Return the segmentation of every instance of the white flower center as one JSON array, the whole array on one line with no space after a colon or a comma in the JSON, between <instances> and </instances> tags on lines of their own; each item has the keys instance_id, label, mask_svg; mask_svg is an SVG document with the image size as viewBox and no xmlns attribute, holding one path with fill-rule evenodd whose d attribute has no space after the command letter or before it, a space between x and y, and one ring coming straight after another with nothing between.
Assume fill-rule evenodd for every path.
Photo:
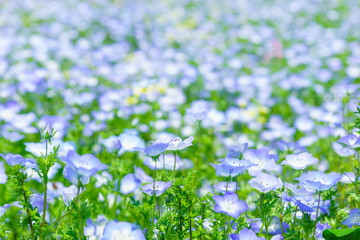
<instances>
[{"instance_id":1,"label":"white flower center","mask_svg":"<svg viewBox=\"0 0 360 240\"><path fill-rule=\"evenodd\" d=\"M115 230L112 234L112 235L111 239L114 240L136 240L134 236L132 235L132 231L128 229L123 229L121 230Z\"/></svg>"}]
</instances>

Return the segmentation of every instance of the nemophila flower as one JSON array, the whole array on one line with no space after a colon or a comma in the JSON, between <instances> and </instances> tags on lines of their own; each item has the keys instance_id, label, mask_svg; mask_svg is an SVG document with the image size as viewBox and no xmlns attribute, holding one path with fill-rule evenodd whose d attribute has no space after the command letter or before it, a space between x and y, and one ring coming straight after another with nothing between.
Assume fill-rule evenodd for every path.
<instances>
[{"instance_id":1,"label":"nemophila flower","mask_svg":"<svg viewBox=\"0 0 360 240\"><path fill-rule=\"evenodd\" d=\"M120 190L121 193L125 195L134 192L141 184L141 180L136 178L134 174L127 174L126 177L125 175L121 181Z\"/></svg>"},{"instance_id":2,"label":"nemophila flower","mask_svg":"<svg viewBox=\"0 0 360 240\"><path fill-rule=\"evenodd\" d=\"M19 201L16 201L10 204L5 204L2 206L0 206L0 218L6 211L6 210L13 206L20 208L22 208L22 206Z\"/></svg>"},{"instance_id":3,"label":"nemophila flower","mask_svg":"<svg viewBox=\"0 0 360 240\"><path fill-rule=\"evenodd\" d=\"M248 149L248 143L245 143L238 147L232 147L229 151L226 156L228 158L240 158L244 152Z\"/></svg>"},{"instance_id":4,"label":"nemophila flower","mask_svg":"<svg viewBox=\"0 0 360 240\"><path fill-rule=\"evenodd\" d=\"M146 239L142 231L138 229L136 229L134 225L130 223L126 222L116 222L112 220L106 224L106 225L104 229L103 236L100 240L144 240Z\"/></svg>"},{"instance_id":5,"label":"nemophila flower","mask_svg":"<svg viewBox=\"0 0 360 240\"><path fill-rule=\"evenodd\" d=\"M202 100L196 100L191 103L191 107L186 109L186 113L190 115L195 119L200 121L206 118L207 114L209 113L211 109L210 104L208 101Z\"/></svg>"},{"instance_id":6,"label":"nemophila flower","mask_svg":"<svg viewBox=\"0 0 360 240\"><path fill-rule=\"evenodd\" d=\"M313 208L309 207L308 205L304 204L299 200L298 201L297 199L296 204L299 208L301 211L306 212L312 212L314 211Z\"/></svg>"},{"instance_id":7,"label":"nemophila flower","mask_svg":"<svg viewBox=\"0 0 360 240\"><path fill-rule=\"evenodd\" d=\"M341 182L346 184L353 183L355 182L356 178L353 172L347 172L341 175L343 176L341 180L340 180Z\"/></svg>"},{"instance_id":8,"label":"nemophila flower","mask_svg":"<svg viewBox=\"0 0 360 240\"><path fill-rule=\"evenodd\" d=\"M248 167L247 166L241 167L237 167L229 165L222 163L216 164L210 163L210 165L214 167L216 170L216 175L220 176L229 177L229 176L234 177L238 175L246 169L248 169Z\"/></svg>"},{"instance_id":9,"label":"nemophila flower","mask_svg":"<svg viewBox=\"0 0 360 240\"><path fill-rule=\"evenodd\" d=\"M84 232L85 236L89 237L89 240L96 240L101 239L101 238L103 235L104 229L106 225L108 220L107 219L104 215L98 215L96 221L95 219L94 223L90 217L87 221L86 219L86 226L84 226Z\"/></svg>"},{"instance_id":10,"label":"nemophila flower","mask_svg":"<svg viewBox=\"0 0 360 240\"><path fill-rule=\"evenodd\" d=\"M343 222L343 224L349 226L347 227L352 227L354 225L360 225L360 209L358 208L354 208L356 209L351 209L349 215Z\"/></svg>"},{"instance_id":11,"label":"nemophila flower","mask_svg":"<svg viewBox=\"0 0 360 240\"><path fill-rule=\"evenodd\" d=\"M297 118L294 124L295 127L299 130L303 132L308 132L314 129L315 125L314 121L310 118L306 116L302 116L298 118Z\"/></svg>"},{"instance_id":12,"label":"nemophila flower","mask_svg":"<svg viewBox=\"0 0 360 240\"><path fill-rule=\"evenodd\" d=\"M102 144L106 147L107 151L111 153L117 153L121 150L122 146L121 142L119 137L115 136L110 136L110 137L103 140L102 139Z\"/></svg>"},{"instance_id":13,"label":"nemophila flower","mask_svg":"<svg viewBox=\"0 0 360 240\"><path fill-rule=\"evenodd\" d=\"M224 159L220 159L218 160L226 165L231 166L235 168L237 172L241 172L254 166L256 166L258 165L248 160L241 160L237 158L233 158L225 157Z\"/></svg>"},{"instance_id":14,"label":"nemophila flower","mask_svg":"<svg viewBox=\"0 0 360 240\"><path fill-rule=\"evenodd\" d=\"M358 133L354 133L343 137L337 140L337 142L342 143L346 145L351 148L356 148L360 147L360 135Z\"/></svg>"},{"instance_id":15,"label":"nemophila flower","mask_svg":"<svg viewBox=\"0 0 360 240\"><path fill-rule=\"evenodd\" d=\"M250 180L249 181L250 186L256 189L261 192L266 193L273 190L280 189L283 185L281 179L269 174L267 174L263 172L262 172L259 174L254 178Z\"/></svg>"},{"instance_id":16,"label":"nemophila flower","mask_svg":"<svg viewBox=\"0 0 360 240\"><path fill-rule=\"evenodd\" d=\"M270 154L269 153L269 148L265 147L256 150L255 149L251 149L247 150L244 154L245 159L250 161L257 165L248 169L248 171L251 176L255 176L261 172L263 170L270 170L268 171L274 170L277 166L275 162L278 160L278 156Z\"/></svg>"},{"instance_id":17,"label":"nemophila flower","mask_svg":"<svg viewBox=\"0 0 360 240\"><path fill-rule=\"evenodd\" d=\"M316 214L313 214L314 213L318 212L317 211L318 205L319 207L319 209L324 213L328 213L328 210L330 206L330 200L328 200L322 201L321 198L319 203L318 196L314 195L299 195L301 196L296 196L293 198L294 204L299 206L303 212L306 212L311 213L311 217L314 219ZM309 209L311 208L312 210ZM300 205L299 203L300 201Z\"/></svg>"},{"instance_id":18,"label":"nemophila flower","mask_svg":"<svg viewBox=\"0 0 360 240\"><path fill-rule=\"evenodd\" d=\"M327 229L331 229L331 227L329 223L325 223L323 224L319 222L316 225L316 227L315 236L317 240L324 240L324 238L322 236L323 231Z\"/></svg>"},{"instance_id":19,"label":"nemophila flower","mask_svg":"<svg viewBox=\"0 0 360 240\"><path fill-rule=\"evenodd\" d=\"M44 202L44 196L37 194L33 194L30 199L30 204L34 207L32 208L37 208L39 213L42 213L43 212ZM47 207L48 209L48 205L47 203Z\"/></svg>"},{"instance_id":20,"label":"nemophila flower","mask_svg":"<svg viewBox=\"0 0 360 240\"><path fill-rule=\"evenodd\" d=\"M123 133L119 135L119 139L122 145L122 150L120 151L134 151L134 148L145 148L145 142L138 136L138 132L135 130L133 129L131 130L127 129L129 130L125 130L124 133Z\"/></svg>"},{"instance_id":21,"label":"nemophila flower","mask_svg":"<svg viewBox=\"0 0 360 240\"><path fill-rule=\"evenodd\" d=\"M64 187L61 189L63 202L64 202L66 206L69 206L71 203L76 197L79 190L77 186L76 185L72 185L68 187ZM83 191L85 190L80 190L79 194Z\"/></svg>"},{"instance_id":22,"label":"nemophila flower","mask_svg":"<svg viewBox=\"0 0 360 240\"><path fill-rule=\"evenodd\" d=\"M214 200L216 204L214 208L215 212L222 213L224 213L232 217L237 218L239 217L241 213L245 212L248 208L248 207L245 201L240 201L238 195L235 193L226 193L222 196L218 195L213 196L213 200Z\"/></svg>"},{"instance_id":23,"label":"nemophila flower","mask_svg":"<svg viewBox=\"0 0 360 240\"><path fill-rule=\"evenodd\" d=\"M295 195L309 195L315 193L315 190L304 188L306 187L302 187L296 188L298 187L293 184L289 183L287 183L285 181L284 185L287 189L291 190Z\"/></svg>"},{"instance_id":24,"label":"nemophila flower","mask_svg":"<svg viewBox=\"0 0 360 240\"><path fill-rule=\"evenodd\" d=\"M293 169L300 170L304 169L309 166L318 163L318 159L313 157L312 154L305 152L301 152L303 153L296 154L292 154L285 156L286 161L285 159L281 164L283 165L287 165L293 168Z\"/></svg>"},{"instance_id":25,"label":"nemophila flower","mask_svg":"<svg viewBox=\"0 0 360 240\"><path fill-rule=\"evenodd\" d=\"M294 179L299 181L300 185L301 185L309 189L313 189L315 190L322 191L327 190L336 184L341 180L342 176L343 175L337 174L339 173L334 172L327 174L322 172L314 171L311 171L304 173L299 177Z\"/></svg>"},{"instance_id":26,"label":"nemophila flower","mask_svg":"<svg viewBox=\"0 0 360 240\"><path fill-rule=\"evenodd\" d=\"M165 192L166 190L167 189L172 186L171 182L155 181L155 195L158 196L159 196ZM149 195L153 196L154 189L153 188L154 184L152 182L141 187L141 190L145 193Z\"/></svg>"},{"instance_id":27,"label":"nemophila flower","mask_svg":"<svg viewBox=\"0 0 360 240\"><path fill-rule=\"evenodd\" d=\"M97 172L107 169L107 165L100 162L94 155L90 154L81 155L81 156L74 151L70 150L65 158L63 159L66 164L64 168L64 177L71 182L77 186L79 179L83 184L87 184L91 176Z\"/></svg>"},{"instance_id":28,"label":"nemophila flower","mask_svg":"<svg viewBox=\"0 0 360 240\"><path fill-rule=\"evenodd\" d=\"M231 192L235 192L236 190L236 183L234 182L229 183L229 184L226 182L221 182L213 186L215 190L216 190L222 193ZM239 186L237 190L241 189L240 188Z\"/></svg>"},{"instance_id":29,"label":"nemophila flower","mask_svg":"<svg viewBox=\"0 0 360 240\"><path fill-rule=\"evenodd\" d=\"M35 160L34 159L26 158L23 157L19 154L14 154L10 153L6 155L0 154L1 157L4 158L8 165L9 164L11 166L20 165L24 167L33 168L37 168L37 165Z\"/></svg>"},{"instance_id":30,"label":"nemophila flower","mask_svg":"<svg viewBox=\"0 0 360 240\"><path fill-rule=\"evenodd\" d=\"M135 177L141 181L141 183L148 183L153 182L153 178L147 175L143 169L139 167L134 166L135 176Z\"/></svg>"},{"instance_id":31,"label":"nemophila flower","mask_svg":"<svg viewBox=\"0 0 360 240\"><path fill-rule=\"evenodd\" d=\"M141 148L135 147L134 150L137 150L144 153L149 156L153 158L155 158L159 157L159 155L165 151L169 145L169 143L155 143L145 148Z\"/></svg>"},{"instance_id":32,"label":"nemophila flower","mask_svg":"<svg viewBox=\"0 0 360 240\"><path fill-rule=\"evenodd\" d=\"M265 238L259 237L258 237L255 232L247 228L243 228L239 233L240 234L231 234L230 236L232 240L240 240L244 239L249 240L265 240Z\"/></svg>"},{"instance_id":33,"label":"nemophila flower","mask_svg":"<svg viewBox=\"0 0 360 240\"><path fill-rule=\"evenodd\" d=\"M184 140L180 139L182 138L177 137L173 139L170 141L168 146L166 150L173 150L171 151L181 150L188 147L192 145L192 141L194 140L194 136L193 138L192 136Z\"/></svg>"},{"instance_id":34,"label":"nemophila flower","mask_svg":"<svg viewBox=\"0 0 360 240\"><path fill-rule=\"evenodd\" d=\"M355 154L355 150L348 147L344 146L341 144L337 142L332 142L332 146L334 150L339 156L343 157L347 157L351 156Z\"/></svg>"}]
</instances>

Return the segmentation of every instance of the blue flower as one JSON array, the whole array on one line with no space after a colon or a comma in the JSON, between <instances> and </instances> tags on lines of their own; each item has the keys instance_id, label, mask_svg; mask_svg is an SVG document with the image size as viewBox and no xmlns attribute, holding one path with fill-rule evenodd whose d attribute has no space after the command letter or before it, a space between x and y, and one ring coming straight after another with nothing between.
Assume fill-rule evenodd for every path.
<instances>
[{"instance_id":1,"label":"blue flower","mask_svg":"<svg viewBox=\"0 0 360 240\"><path fill-rule=\"evenodd\" d=\"M299 183L308 189L312 189L316 190L321 191L327 190L332 187L340 181L342 177L343 176L339 174L335 172L334 172L327 174L322 172L316 171L311 171L304 173L299 177L294 179L299 181Z\"/></svg>"},{"instance_id":2,"label":"blue flower","mask_svg":"<svg viewBox=\"0 0 360 240\"><path fill-rule=\"evenodd\" d=\"M125 195L134 192L141 184L141 180L136 178L134 174L128 174L121 180L120 191L121 193Z\"/></svg>"},{"instance_id":3,"label":"blue flower","mask_svg":"<svg viewBox=\"0 0 360 240\"><path fill-rule=\"evenodd\" d=\"M97 172L107 169L107 165L100 162L100 160L91 154L86 154L81 156L71 149L64 160L66 165L63 171L64 177L71 182L77 186L79 179L84 184L88 183L90 177Z\"/></svg>"},{"instance_id":4,"label":"blue flower","mask_svg":"<svg viewBox=\"0 0 360 240\"><path fill-rule=\"evenodd\" d=\"M308 212L312 212L314 211L313 208L309 207L308 205L304 204L299 200L298 201L297 199L296 204L302 212L306 212L310 213Z\"/></svg>"},{"instance_id":5,"label":"blue flower","mask_svg":"<svg viewBox=\"0 0 360 240\"><path fill-rule=\"evenodd\" d=\"M232 217L237 218L239 217L241 213L245 212L248 208L248 207L245 201L240 201L237 194L235 193L227 193L222 196L221 195L217 195L213 196L213 200L214 200L216 204L214 208L215 212L222 213L224 213Z\"/></svg>"},{"instance_id":6,"label":"blue flower","mask_svg":"<svg viewBox=\"0 0 360 240\"><path fill-rule=\"evenodd\" d=\"M192 102L191 107L186 109L186 113L190 115L195 119L199 121L200 121L206 118L211 109L210 104L208 101L202 100L197 100Z\"/></svg>"},{"instance_id":7,"label":"blue flower","mask_svg":"<svg viewBox=\"0 0 360 240\"><path fill-rule=\"evenodd\" d=\"M268 171L274 170L277 166L275 162L278 160L278 156L270 154L269 153L269 148L265 147L256 150L255 149L251 149L247 150L244 154L245 159L250 161L254 164L256 164L256 166L254 166L248 169L248 171L251 176L255 176L261 172L263 170L270 170Z\"/></svg>"},{"instance_id":8,"label":"blue flower","mask_svg":"<svg viewBox=\"0 0 360 240\"><path fill-rule=\"evenodd\" d=\"M344 177L342 177L341 182L346 184L353 183L356 181L356 178L354 173L352 172L347 172L341 175Z\"/></svg>"},{"instance_id":9,"label":"blue flower","mask_svg":"<svg viewBox=\"0 0 360 240\"><path fill-rule=\"evenodd\" d=\"M135 177L140 180L141 180L141 183L148 183L153 182L153 179L145 173L145 172L142 168L134 166L135 173Z\"/></svg>"},{"instance_id":10,"label":"blue flower","mask_svg":"<svg viewBox=\"0 0 360 240\"><path fill-rule=\"evenodd\" d=\"M249 181L250 186L256 189L261 192L266 193L273 190L280 189L283 185L283 184L280 178L278 178L272 175L261 172L260 174L259 174L254 178L250 180Z\"/></svg>"},{"instance_id":11,"label":"blue flower","mask_svg":"<svg viewBox=\"0 0 360 240\"><path fill-rule=\"evenodd\" d=\"M25 158L18 154L14 154L10 153L6 155L0 154L1 157L4 158L8 165L9 164L11 166L20 165L24 167L33 168L37 168L37 165L35 159Z\"/></svg>"},{"instance_id":12,"label":"blue flower","mask_svg":"<svg viewBox=\"0 0 360 240\"><path fill-rule=\"evenodd\" d=\"M167 189L172 186L171 182L155 181L155 195L158 196L159 196L165 192L166 190ZM154 186L152 182L141 187L142 191L147 194L152 196L154 191L153 186Z\"/></svg>"},{"instance_id":13,"label":"blue flower","mask_svg":"<svg viewBox=\"0 0 360 240\"><path fill-rule=\"evenodd\" d=\"M332 142L332 146L334 150L339 156L343 157L347 157L351 156L355 154L355 150L348 147L344 146L341 144L337 142Z\"/></svg>"},{"instance_id":14,"label":"blue flower","mask_svg":"<svg viewBox=\"0 0 360 240\"><path fill-rule=\"evenodd\" d=\"M345 144L349 147L352 148L356 148L360 147L360 135L356 133L352 134L350 134L337 140L337 142Z\"/></svg>"},{"instance_id":15,"label":"blue flower","mask_svg":"<svg viewBox=\"0 0 360 240\"><path fill-rule=\"evenodd\" d=\"M231 158L236 158L240 159L242 155L248 148L248 144L246 143L238 147L232 147L227 154L226 157Z\"/></svg>"},{"instance_id":16,"label":"blue flower","mask_svg":"<svg viewBox=\"0 0 360 240\"><path fill-rule=\"evenodd\" d=\"M119 137L115 136L111 136L108 138L103 140L102 143L106 148L108 152L113 153L117 153L121 150L122 146L121 142Z\"/></svg>"},{"instance_id":17,"label":"blue flower","mask_svg":"<svg viewBox=\"0 0 360 240\"><path fill-rule=\"evenodd\" d=\"M168 145L167 150L171 150L173 151L185 149L187 147L191 146L194 139L192 136L184 140L180 139L182 138L177 137L171 140Z\"/></svg>"},{"instance_id":18,"label":"blue flower","mask_svg":"<svg viewBox=\"0 0 360 240\"><path fill-rule=\"evenodd\" d=\"M358 208L354 208L356 209L351 209L349 215L343 222L343 224L349 226L347 227L352 227L354 225L360 225L360 209Z\"/></svg>"},{"instance_id":19,"label":"blue flower","mask_svg":"<svg viewBox=\"0 0 360 240\"><path fill-rule=\"evenodd\" d=\"M300 170L304 169L309 166L313 164L317 164L318 163L318 159L313 157L312 154L305 152L301 152L303 153L296 154L292 154L285 156L286 160L285 160L280 164L285 165L287 165L293 168L293 169Z\"/></svg>"},{"instance_id":20,"label":"blue flower","mask_svg":"<svg viewBox=\"0 0 360 240\"><path fill-rule=\"evenodd\" d=\"M41 195L37 194L33 194L31 198L30 197L30 202L33 207L33 208L37 208L39 213L42 213L43 212L44 202L44 197ZM48 206L47 207L48 209Z\"/></svg>"},{"instance_id":21,"label":"blue flower","mask_svg":"<svg viewBox=\"0 0 360 240\"><path fill-rule=\"evenodd\" d=\"M228 176L234 177L238 175L247 169L257 165L247 160L240 160L236 158L227 158L223 159L218 160L222 162L216 165L212 163L209 164L214 167L216 170L216 174L219 176L229 177Z\"/></svg>"},{"instance_id":22,"label":"blue flower","mask_svg":"<svg viewBox=\"0 0 360 240\"><path fill-rule=\"evenodd\" d=\"M125 132L119 135L119 139L122 145L122 150L120 151L133 151L135 147L140 148L144 148L145 146L145 144L143 140L138 136L138 132L135 130L126 130Z\"/></svg>"},{"instance_id":23,"label":"blue flower","mask_svg":"<svg viewBox=\"0 0 360 240\"><path fill-rule=\"evenodd\" d=\"M248 229L248 228L244 228L238 233L240 234L231 234L230 236L232 240L240 240L244 239L249 240L265 240L265 238L259 237L257 237L256 233L253 231Z\"/></svg>"},{"instance_id":24,"label":"blue flower","mask_svg":"<svg viewBox=\"0 0 360 240\"><path fill-rule=\"evenodd\" d=\"M329 223L325 223L323 224L319 222L316 225L316 229L315 236L317 240L324 240L324 238L322 236L323 231L326 229L331 229L331 227Z\"/></svg>"},{"instance_id":25,"label":"blue flower","mask_svg":"<svg viewBox=\"0 0 360 240\"><path fill-rule=\"evenodd\" d=\"M153 158L155 158L159 157L159 155L165 151L169 145L169 143L155 143L145 148L141 148L135 147L134 150L137 150L143 152L147 155Z\"/></svg>"},{"instance_id":26,"label":"blue flower","mask_svg":"<svg viewBox=\"0 0 360 240\"><path fill-rule=\"evenodd\" d=\"M307 151L306 150L306 148L301 146L298 142L287 142L283 140L279 140L277 143L278 148L282 151L283 151L287 153L292 153L296 154Z\"/></svg>"},{"instance_id":27,"label":"blue flower","mask_svg":"<svg viewBox=\"0 0 360 240\"><path fill-rule=\"evenodd\" d=\"M75 198L77 196L78 190L77 186L73 185L72 185L68 187L64 187L61 189L62 193L62 197L64 202L66 206L69 206L71 203ZM80 195L80 192L79 193Z\"/></svg>"},{"instance_id":28,"label":"blue flower","mask_svg":"<svg viewBox=\"0 0 360 240\"><path fill-rule=\"evenodd\" d=\"M134 225L130 223L126 222L116 222L112 220L106 224L106 225L104 229L103 236L100 240L112 240L116 239L121 240L144 240L146 239L142 231L138 229L136 229Z\"/></svg>"},{"instance_id":29,"label":"blue flower","mask_svg":"<svg viewBox=\"0 0 360 240\"><path fill-rule=\"evenodd\" d=\"M215 189L220 192L222 193L226 193L227 191L230 192L235 192L236 190L236 183L234 182L229 183L229 184L226 182L221 182L216 185L214 185L214 189ZM241 189L240 188L239 186L237 190Z\"/></svg>"}]
</instances>

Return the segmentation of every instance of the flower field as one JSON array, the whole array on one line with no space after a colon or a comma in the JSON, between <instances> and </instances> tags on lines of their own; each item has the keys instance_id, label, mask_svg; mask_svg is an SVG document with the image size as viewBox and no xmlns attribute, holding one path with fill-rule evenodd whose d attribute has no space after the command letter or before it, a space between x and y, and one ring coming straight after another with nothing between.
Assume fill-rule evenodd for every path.
<instances>
[{"instance_id":1,"label":"flower field","mask_svg":"<svg viewBox=\"0 0 360 240\"><path fill-rule=\"evenodd\" d=\"M269 240L360 239L360 2L353 0L308 0L296 1L274 0L53 0L3 0L0 6L0 239L68 240Z\"/></svg>"}]
</instances>

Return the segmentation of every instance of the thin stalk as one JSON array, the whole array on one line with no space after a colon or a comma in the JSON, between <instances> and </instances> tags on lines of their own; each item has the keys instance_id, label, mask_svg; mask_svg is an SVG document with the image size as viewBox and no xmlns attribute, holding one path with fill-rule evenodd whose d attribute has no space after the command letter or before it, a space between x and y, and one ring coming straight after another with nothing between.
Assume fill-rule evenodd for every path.
<instances>
[{"instance_id":1,"label":"thin stalk","mask_svg":"<svg viewBox=\"0 0 360 240\"><path fill-rule=\"evenodd\" d=\"M297 204L297 208L296 206L293 222L292 229L296 228L295 227L296 221L296 217L299 206Z\"/></svg>"},{"instance_id":2,"label":"thin stalk","mask_svg":"<svg viewBox=\"0 0 360 240\"><path fill-rule=\"evenodd\" d=\"M117 200L120 188L120 178L118 178L117 186L117 190L115 194L115 198L112 209L112 215L115 220L116 214L117 204Z\"/></svg>"},{"instance_id":3,"label":"thin stalk","mask_svg":"<svg viewBox=\"0 0 360 240\"><path fill-rule=\"evenodd\" d=\"M161 213L160 209L159 198L161 197L157 197L157 201L158 213L160 219Z\"/></svg>"},{"instance_id":4,"label":"thin stalk","mask_svg":"<svg viewBox=\"0 0 360 240\"><path fill-rule=\"evenodd\" d=\"M189 198L188 196L189 205L188 209L189 213L189 229L190 233L189 231L190 235L190 240L192 240L192 228L191 213L191 205L189 199Z\"/></svg>"},{"instance_id":5,"label":"thin stalk","mask_svg":"<svg viewBox=\"0 0 360 240\"><path fill-rule=\"evenodd\" d=\"M261 193L260 206L261 217L262 223L260 231L260 233L261 235L264 227L265 220L264 222L264 215L263 217L264 213L263 215L262 204L264 195Z\"/></svg>"},{"instance_id":6,"label":"thin stalk","mask_svg":"<svg viewBox=\"0 0 360 240\"><path fill-rule=\"evenodd\" d=\"M179 238L181 240L182 238L181 234L182 232L182 220L181 205L181 198L179 198L179 231L180 229ZM179 186L179 191L181 194L181 189Z\"/></svg>"},{"instance_id":7,"label":"thin stalk","mask_svg":"<svg viewBox=\"0 0 360 240\"><path fill-rule=\"evenodd\" d=\"M228 217L228 221L227 234L226 233L225 239L230 239L231 230L231 226L230 221L231 223L231 219L232 218Z\"/></svg>"},{"instance_id":8,"label":"thin stalk","mask_svg":"<svg viewBox=\"0 0 360 240\"><path fill-rule=\"evenodd\" d=\"M43 212L43 216L41 226L42 227L44 226L45 222L47 202L47 176L44 176L44 199ZM48 141L47 139L45 140L46 146L45 158L47 158L48 154ZM47 170L46 172L48 172Z\"/></svg>"},{"instance_id":9,"label":"thin stalk","mask_svg":"<svg viewBox=\"0 0 360 240\"><path fill-rule=\"evenodd\" d=\"M163 169L166 173L165 159L165 154L163 154Z\"/></svg>"},{"instance_id":10,"label":"thin stalk","mask_svg":"<svg viewBox=\"0 0 360 240\"><path fill-rule=\"evenodd\" d=\"M150 239L152 239L154 230L155 228L155 224L156 208L156 199L155 188L156 174L157 164L157 160L158 159L154 158L155 164L154 176L153 183L153 200L154 204L153 215L153 225L151 234Z\"/></svg>"},{"instance_id":11,"label":"thin stalk","mask_svg":"<svg viewBox=\"0 0 360 240\"><path fill-rule=\"evenodd\" d=\"M317 220L319 211L320 201L320 197L321 193L319 190L318 201L318 205L316 214L315 225L313 233L314 239L315 239L316 228Z\"/></svg>"},{"instance_id":12,"label":"thin stalk","mask_svg":"<svg viewBox=\"0 0 360 240\"><path fill-rule=\"evenodd\" d=\"M27 211L29 223L31 232L32 238L34 240L34 231L32 223L32 219L29 211L29 209L27 206ZM23 188L22 187L23 192L23 196L26 203L27 204L28 204L28 200L25 192Z\"/></svg>"},{"instance_id":13,"label":"thin stalk","mask_svg":"<svg viewBox=\"0 0 360 240\"><path fill-rule=\"evenodd\" d=\"M238 188L238 176L236 176L236 185L235 192L237 192Z\"/></svg>"},{"instance_id":14,"label":"thin stalk","mask_svg":"<svg viewBox=\"0 0 360 240\"><path fill-rule=\"evenodd\" d=\"M41 227L43 227L45 223L46 211L47 204L46 206L47 200L47 180L45 180L44 185L44 201L43 212L43 216L42 220ZM47 178L48 177L44 178L47 179Z\"/></svg>"},{"instance_id":15,"label":"thin stalk","mask_svg":"<svg viewBox=\"0 0 360 240\"><path fill-rule=\"evenodd\" d=\"M173 177L175 181L176 173L175 175L176 171L175 173L176 169L176 151L174 151L174 164Z\"/></svg>"},{"instance_id":16,"label":"thin stalk","mask_svg":"<svg viewBox=\"0 0 360 240\"><path fill-rule=\"evenodd\" d=\"M51 224L47 231L46 231L44 235L46 236L48 230L53 227L56 223L60 221L67 216L73 211L73 208L71 208L68 212L64 214L56 220L55 221L55 222ZM77 196L74 202L76 204L79 198L80 194L80 188L78 185L78 189Z\"/></svg>"}]
</instances>

